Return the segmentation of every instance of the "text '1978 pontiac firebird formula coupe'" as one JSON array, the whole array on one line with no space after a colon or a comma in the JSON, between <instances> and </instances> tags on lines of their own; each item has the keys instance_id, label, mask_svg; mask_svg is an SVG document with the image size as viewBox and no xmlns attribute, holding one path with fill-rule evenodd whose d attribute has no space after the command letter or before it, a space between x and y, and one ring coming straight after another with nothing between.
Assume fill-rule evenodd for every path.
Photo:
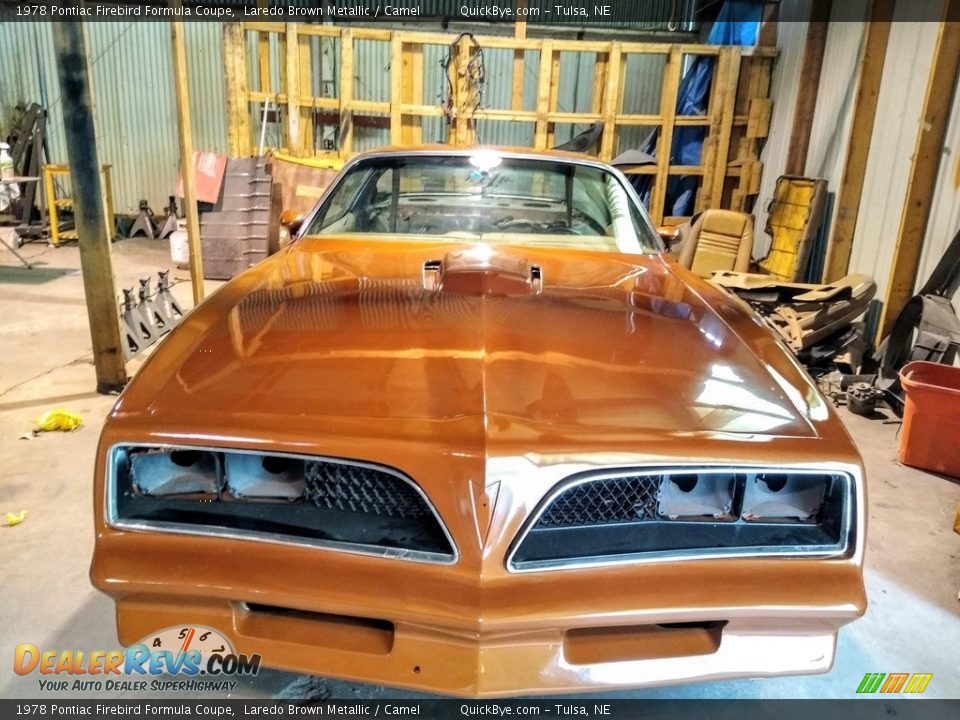
<instances>
[{"instance_id":1,"label":"text '1978 pontiac firebird formula coupe'","mask_svg":"<svg viewBox=\"0 0 960 720\"><path fill-rule=\"evenodd\" d=\"M827 672L833 664L838 628L863 614L864 483L862 461L836 415L786 348L743 303L682 268L666 251L632 188L621 173L584 155L481 149L426 148L367 152L349 161L286 248L233 279L188 315L151 356L120 398L104 426L96 465L96 541L92 582L116 600L119 640L128 645L163 627L189 623L218 629L243 653L259 653L271 667L463 696L487 697L650 686L703 680Z\"/></svg>"}]
</instances>

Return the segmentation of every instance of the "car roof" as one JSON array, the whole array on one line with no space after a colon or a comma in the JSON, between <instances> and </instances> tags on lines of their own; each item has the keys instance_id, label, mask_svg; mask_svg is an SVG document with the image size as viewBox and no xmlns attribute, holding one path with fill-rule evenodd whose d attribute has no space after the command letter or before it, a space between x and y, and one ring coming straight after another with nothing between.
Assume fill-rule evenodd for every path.
<instances>
[{"instance_id":1,"label":"car roof","mask_svg":"<svg viewBox=\"0 0 960 720\"><path fill-rule=\"evenodd\" d=\"M443 144L426 144L413 147L390 145L372 149L362 152L354 156L353 160L381 156L402 154L406 155L429 154L453 156L467 156L480 151L496 153L504 156L540 159L568 160L606 165L595 157L586 153L552 149L546 150L539 150L523 147L483 145L465 146L455 146Z\"/></svg>"}]
</instances>

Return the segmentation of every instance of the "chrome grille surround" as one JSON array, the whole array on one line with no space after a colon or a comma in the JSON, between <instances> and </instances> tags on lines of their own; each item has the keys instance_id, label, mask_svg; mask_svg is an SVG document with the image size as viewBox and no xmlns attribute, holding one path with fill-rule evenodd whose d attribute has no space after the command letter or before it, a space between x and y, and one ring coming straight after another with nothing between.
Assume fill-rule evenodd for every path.
<instances>
[{"instance_id":1,"label":"chrome grille surround","mask_svg":"<svg viewBox=\"0 0 960 720\"><path fill-rule=\"evenodd\" d=\"M842 558L863 552L858 546L857 523L863 521L862 510L858 505L858 488L863 487L860 471L847 464L825 462L821 464L772 466L764 465L674 465L632 466L575 472L557 483L536 507L512 542L506 558L507 571L519 573L668 561L699 560L711 558L787 557L792 558ZM598 507L597 500L604 497L604 483L608 496L610 487L616 487L625 480L656 479L658 485L661 477L692 473L726 475L733 474L777 474L834 476L843 492L837 543L817 545L703 547L674 550L643 550L603 556L582 556L550 560L526 561L518 558L518 552L532 532L579 525L577 515L585 507ZM657 512L657 489L651 484L642 492L636 494L638 503L613 502L604 507L599 517L606 513L606 522L595 523L593 527L642 527L646 522L693 526L697 522L662 519ZM580 489L591 484L600 484L600 493ZM714 524L733 524L732 519L716 520ZM551 512L558 500L564 500L555 513ZM564 499L564 494L573 491L574 496ZM632 511L633 518L624 519Z\"/></svg>"},{"instance_id":2,"label":"chrome grille surround","mask_svg":"<svg viewBox=\"0 0 960 720\"><path fill-rule=\"evenodd\" d=\"M459 550L448 529L427 495L413 480L395 468L368 462L333 457L226 447L164 443L129 442L115 444L108 450L105 482L104 517L107 525L113 528L137 532L157 532L273 543L291 546L308 546L354 554L436 564L453 565L459 560ZM325 539L306 538L247 529L215 528L190 523L122 518L118 505L118 487L117 466L119 453L132 449L157 450L190 450L278 457L303 461L307 464L328 464L373 471L378 474L391 476L402 482L408 491L404 493L407 507L414 496L420 499L427 511L415 515L414 519L428 518L435 521L449 547L449 553L423 551Z\"/></svg>"}]
</instances>

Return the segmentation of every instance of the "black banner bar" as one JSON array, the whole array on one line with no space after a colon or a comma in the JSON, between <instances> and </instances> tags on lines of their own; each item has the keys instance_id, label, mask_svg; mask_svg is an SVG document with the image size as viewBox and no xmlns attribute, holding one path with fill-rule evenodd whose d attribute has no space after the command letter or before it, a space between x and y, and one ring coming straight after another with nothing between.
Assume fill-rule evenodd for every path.
<instances>
[{"instance_id":1,"label":"black banner bar","mask_svg":"<svg viewBox=\"0 0 960 720\"><path fill-rule=\"evenodd\" d=\"M50 1L0 0L0 21L54 21L61 20L108 21L247 21L361 23L513 23L521 20L533 25L611 26L623 29L695 31L700 22L713 22L723 0L672 2L661 0L479 0L268 0L190 0L180 3L151 0L132 2L124 0L68 0ZM942 7L937 3L899 3L893 22L942 21ZM831 22L863 22L864 10L860 3L834 3ZM803 3L780 4L777 22L807 21ZM749 6L742 0L727 18L737 22L739 9ZM954 3L952 7L956 16L948 19L960 20L960 4Z\"/></svg>"},{"instance_id":2,"label":"black banner bar","mask_svg":"<svg viewBox=\"0 0 960 720\"><path fill-rule=\"evenodd\" d=\"M260 700L0 700L0 716L6 720L17 718L38 718L42 720L78 717L96 719L201 717L206 718L298 718L322 717L387 718L553 718L589 720L627 720L633 718L719 720L811 720L890 720L953 720L960 716L960 700L937 700L905 699L766 701L717 700L705 701L604 699L601 695L592 699L520 700L487 701L469 700L326 700L309 703Z\"/></svg>"}]
</instances>

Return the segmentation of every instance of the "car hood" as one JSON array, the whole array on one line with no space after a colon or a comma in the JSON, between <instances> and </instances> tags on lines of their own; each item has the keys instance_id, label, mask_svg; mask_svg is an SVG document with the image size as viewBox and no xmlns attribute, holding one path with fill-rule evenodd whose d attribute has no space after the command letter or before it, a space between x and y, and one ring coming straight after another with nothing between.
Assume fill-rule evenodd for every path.
<instances>
[{"instance_id":1,"label":"car hood","mask_svg":"<svg viewBox=\"0 0 960 720\"><path fill-rule=\"evenodd\" d=\"M819 396L772 336L732 300L663 257L519 247L497 251L513 263L540 269L543 288L498 291L482 283L455 291L428 289L423 263L474 251L489 252L489 246L306 238L233 280L184 320L146 364L118 406L118 412L145 413L158 420L209 416L230 417L237 425L268 430L292 421L305 428L318 418L379 418L388 421L444 421L478 415L499 428L514 422L600 436L630 433L724 433L811 436L810 400Z\"/></svg>"}]
</instances>

